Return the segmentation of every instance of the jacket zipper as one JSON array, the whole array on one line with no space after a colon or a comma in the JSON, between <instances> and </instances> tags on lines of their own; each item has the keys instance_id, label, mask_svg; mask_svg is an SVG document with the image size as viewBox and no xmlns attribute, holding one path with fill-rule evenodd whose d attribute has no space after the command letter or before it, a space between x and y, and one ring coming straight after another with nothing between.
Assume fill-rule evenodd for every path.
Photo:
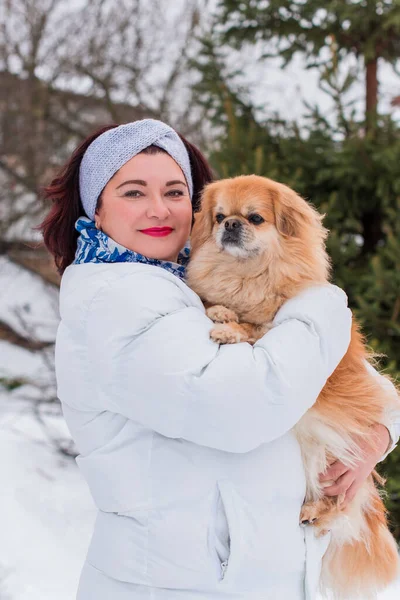
<instances>
[{"instance_id":1,"label":"jacket zipper","mask_svg":"<svg viewBox=\"0 0 400 600\"><path fill-rule=\"evenodd\" d=\"M228 560L225 560L225 561L221 563L222 576L222 580L224 578L225 572L227 568L228 564Z\"/></svg>"}]
</instances>

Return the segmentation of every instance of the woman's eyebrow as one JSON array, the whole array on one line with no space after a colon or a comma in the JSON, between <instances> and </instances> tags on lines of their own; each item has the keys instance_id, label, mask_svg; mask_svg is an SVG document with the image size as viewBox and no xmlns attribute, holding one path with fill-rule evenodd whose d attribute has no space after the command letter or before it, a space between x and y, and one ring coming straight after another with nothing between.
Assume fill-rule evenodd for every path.
<instances>
[{"instance_id":1,"label":"woman's eyebrow","mask_svg":"<svg viewBox=\"0 0 400 600\"><path fill-rule=\"evenodd\" d=\"M143 180L128 180L118 185L116 189L118 189L123 186L129 184L135 184L143 186L147 186L147 182ZM187 187L186 183L180 180L171 180L166 183L166 186L170 186L178 184L185 185L183 186Z\"/></svg>"},{"instance_id":2,"label":"woman's eyebrow","mask_svg":"<svg viewBox=\"0 0 400 600\"><path fill-rule=\"evenodd\" d=\"M185 186L186 187L186 185L187 184L180 180L171 180L166 183L166 186L169 186L177 184L181 184Z\"/></svg>"},{"instance_id":3,"label":"woman's eyebrow","mask_svg":"<svg viewBox=\"0 0 400 600\"><path fill-rule=\"evenodd\" d=\"M119 185L116 189L118 189L123 186L129 184L137 184L143 186L147 186L147 182L143 180L127 180Z\"/></svg>"}]
</instances>

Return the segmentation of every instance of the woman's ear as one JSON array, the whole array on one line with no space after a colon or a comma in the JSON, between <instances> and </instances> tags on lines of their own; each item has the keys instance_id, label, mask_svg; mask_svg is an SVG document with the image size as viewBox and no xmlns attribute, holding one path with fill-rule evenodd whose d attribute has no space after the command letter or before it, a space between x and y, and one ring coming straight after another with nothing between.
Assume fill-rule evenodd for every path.
<instances>
[{"instance_id":1,"label":"woman's ear","mask_svg":"<svg viewBox=\"0 0 400 600\"><path fill-rule=\"evenodd\" d=\"M322 229L322 217L317 211L295 192L285 185L279 184L279 190L274 193L273 201L275 217L275 225L279 233L286 237L303 237L304 230L311 226L312 227Z\"/></svg>"},{"instance_id":2,"label":"woman's ear","mask_svg":"<svg viewBox=\"0 0 400 600\"><path fill-rule=\"evenodd\" d=\"M213 211L215 192L214 184L210 183L204 188L201 196L200 211L194 214L194 224L192 229L190 238L191 246L191 253L195 252L200 247L210 238L213 228Z\"/></svg>"},{"instance_id":3,"label":"woman's ear","mask_svg":"<svg viewBox=\"0 0 400 600\"><path fill-rule=\"evenodd\" d=\"M102 196L100 195L95 211L95 216L94 218L96 230L97 229L101 231L102 231L101 226L101 218L99 212L100 214L100 209L102 205Z\"/></svg>"}]
</instances>

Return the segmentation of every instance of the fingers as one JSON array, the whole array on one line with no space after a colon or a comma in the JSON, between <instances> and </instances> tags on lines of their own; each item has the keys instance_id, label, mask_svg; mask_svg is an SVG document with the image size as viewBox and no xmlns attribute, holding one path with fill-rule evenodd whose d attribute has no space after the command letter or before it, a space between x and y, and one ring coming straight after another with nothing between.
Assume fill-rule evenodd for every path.
<instances>
[{"instance_id":1,"label":"fingers","mask_svg":"<svg viewBox=\"0 0 400 600\"><path fill-rule=\"evenodd\" d=\"M342 505L342 508L346 508L349 503L351 503L357 493L359 489L361 484L356 480L355 480L348 489L345 496L344 501Z\"/></svg>"},{"instance_id":2,"label":"fingers","mask_svg":"<svg viewBox=\"0 0 400 600\"><path fill-rule=\"evenodd\" d=\"M319 476L319 480L321 483L325 481L335 481L344 474L348 471L349 467L344 465L344 464L337 460L327 469L326 473L321 473Z\"/></svg>"},{"instance_id":3,"label":"fingers","mask_svg":"<svg viewBox=\"0 0 400 600\"><path fill-rule=\"evenodd\" d=\"M331 464L325 473L319 474L319 480L323 487L323 491L324 495L329 497L334 496L343 496L344 500L341 504L341 508L345 508L353 499L375 466L376 458L374 451L365 444L360 444L360 448L364 449L365 456L363 460L358 461L356 465L352 468L346 466L338 460Z\"/></svg>"},{"instance_id":4,"label":"fingers","mask_svg":"<svg viewBox=\"0 0 400 600\"><path fill-rule=\"evenodd\" d=\"M345 494L353 483L355 479L355 475L352 471L348 470L340 477L336 480L335 484L324 488L324 495L329 496L337 496L341 494Z\"/></svg>"}]
</instances>

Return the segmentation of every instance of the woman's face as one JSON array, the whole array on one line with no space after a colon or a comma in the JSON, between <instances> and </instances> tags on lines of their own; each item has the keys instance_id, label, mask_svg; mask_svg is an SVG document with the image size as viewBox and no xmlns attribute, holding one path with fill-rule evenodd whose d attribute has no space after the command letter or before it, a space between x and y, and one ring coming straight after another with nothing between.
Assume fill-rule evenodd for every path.
<instances>
[{"instance_id":1,"label":"woman's face","mask_svg":"<svg viewBox=\"0 0 400 600\"><path fill-rule=\"evenodd\" d=\"M102 193L102 203L96 214L96 225L114 240L129 249L148 257L176 262L179 253L189 236L192 222L192 208L189 192L183 172L176 162L167 153L149 154L140 153L125 163L106 185Z\"/></svg>"}]
</instances>

